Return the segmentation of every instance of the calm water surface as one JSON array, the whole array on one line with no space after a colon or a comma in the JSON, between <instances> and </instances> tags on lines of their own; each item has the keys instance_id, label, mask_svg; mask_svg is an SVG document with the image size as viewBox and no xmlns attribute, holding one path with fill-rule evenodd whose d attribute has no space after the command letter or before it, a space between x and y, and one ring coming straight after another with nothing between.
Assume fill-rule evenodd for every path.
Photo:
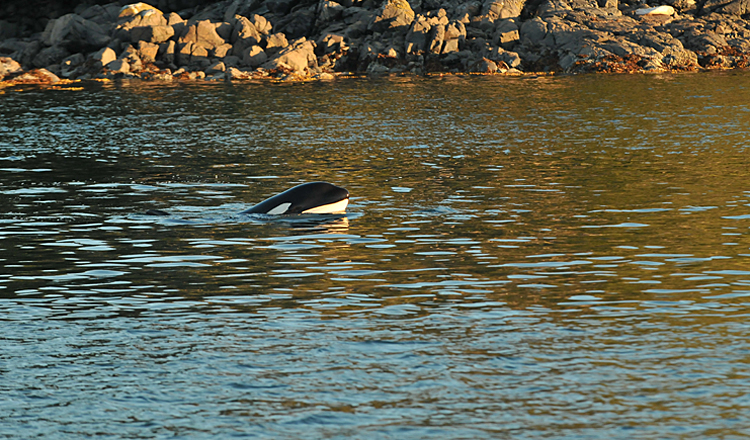
<instances>
[{"instance_id":1,"label":"calm water surface","mask_svg":"<svg viewBox=\"0 0 750 440\"><path fill-rule=\"evenodd\" d=\"M28 88L0 94L0 438L87 438L540 438L561 439L748 438L750 427L750 74L721 74L531 78L356 79L316 84L91 84L81 90ZM328 180L348 188L353 198L346 216L263 220L236 213L301 181ZM173 213L165 219L142 214L152 207Z\"/></svg>"}]
</instances>

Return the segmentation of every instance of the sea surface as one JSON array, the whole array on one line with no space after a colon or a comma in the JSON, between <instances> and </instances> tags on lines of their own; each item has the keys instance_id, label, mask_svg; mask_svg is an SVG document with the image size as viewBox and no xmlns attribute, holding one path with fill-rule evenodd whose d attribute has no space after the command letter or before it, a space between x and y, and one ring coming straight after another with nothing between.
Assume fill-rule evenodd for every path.
<instances>
[{"instance_id":1,"label":"sea surface","mask_svg":"<svg viewBox=\"0 0 750 440\"><path fill-rule=\"evenodd\" d=\"M356 78L314 83L174 83L112 82L6 89L0 97L0 438L263 439L741 439L750 437L750 72L502 78L469 76ZM348 188L352 198L346 215L262 218L238 212L301 182L326 180ZM148 209L166 210L170 216L146 216Z\"/></svg>"}]
</instances>

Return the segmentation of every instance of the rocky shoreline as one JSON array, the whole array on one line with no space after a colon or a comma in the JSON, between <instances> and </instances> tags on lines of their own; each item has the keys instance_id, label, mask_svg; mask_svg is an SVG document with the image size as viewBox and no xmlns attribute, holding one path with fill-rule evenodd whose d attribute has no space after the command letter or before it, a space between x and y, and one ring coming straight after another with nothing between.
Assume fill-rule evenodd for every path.
<instances>
[{"instance_id":1,"label":"rocky shoreline","mask_svg":"<svg viewBox=\"0 0 750 440\"><path fill-rule=\"evenodd\" d=\"M519 75L527 73L659 72L741 68L750 66L750 22L742 18L750 13L750 0L611 0L363 0L228 0L188 7L176 0L158 0L155 4L116 2L105 4L80 3L74 11L44 20L43 31L30 33L26 22L9 19L0 20L0 81L7 83L53 83L64 80L136 78L167 81L184 79L223 80L273 79L284 80L330 79L343 74L397 74L466 73Z\"/></svg>"}]
</instances>

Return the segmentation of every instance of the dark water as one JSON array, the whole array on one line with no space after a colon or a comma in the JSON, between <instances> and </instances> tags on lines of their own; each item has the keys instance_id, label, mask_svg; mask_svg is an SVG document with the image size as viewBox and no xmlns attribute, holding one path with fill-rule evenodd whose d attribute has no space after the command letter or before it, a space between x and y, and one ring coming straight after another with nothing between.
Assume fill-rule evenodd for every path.
<instances>
[{"instance_id":1,"label":"dark water","mask_svg":"<svg viewBox=\"0 0 750 440\"><path fill-rule=\"evenodd\" d=\"M540 438L561 439L748 438L750 426L750 74L720 74L535 78L456 78L352 80L312 84L92 84L81 90L32 88L0 94L0 438L46 438ZM327 180L346 186L352 195L348 215L313 221L295 218L264 221L236 214L251 204L302 181ZM168 219L142 215L151 207L172 212Z\"/></svg>"}]
</instances>

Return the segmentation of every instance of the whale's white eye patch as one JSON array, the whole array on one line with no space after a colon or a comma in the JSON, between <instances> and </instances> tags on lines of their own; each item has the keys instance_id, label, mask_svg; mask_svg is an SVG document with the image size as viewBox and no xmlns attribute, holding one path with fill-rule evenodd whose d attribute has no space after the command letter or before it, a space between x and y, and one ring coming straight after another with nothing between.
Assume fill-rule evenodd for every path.
<instances>
[{"instance_id":1,"label":"whale's white eye patch","mask_svg":"<svg viewBox=\"0 0 750 440\"><path fill-rule=\"evenodd\" d=\"M272 215L284 214L288 209L291 205L291 203L290 202L286 202L279 205L267 212L267 214Z\"/></svg>"}]
</instances>

